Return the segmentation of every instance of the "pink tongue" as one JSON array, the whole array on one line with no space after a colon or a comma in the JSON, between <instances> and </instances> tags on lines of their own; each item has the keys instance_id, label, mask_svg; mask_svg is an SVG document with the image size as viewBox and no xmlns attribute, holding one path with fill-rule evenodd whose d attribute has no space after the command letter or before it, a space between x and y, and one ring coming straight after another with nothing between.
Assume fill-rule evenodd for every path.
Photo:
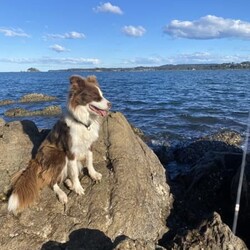
<instances>
[{"instance_id":1,"label":"pink tongue","mask_svg":"<svg viewBox=\"0 0 250 250\"><path fill-rule=\"evenodd\" d=\"M107 111L103 110L99 110L99 111L101 115L102 117L103 115L103 117L107 115Z\"/></svg>"}]
</instances>

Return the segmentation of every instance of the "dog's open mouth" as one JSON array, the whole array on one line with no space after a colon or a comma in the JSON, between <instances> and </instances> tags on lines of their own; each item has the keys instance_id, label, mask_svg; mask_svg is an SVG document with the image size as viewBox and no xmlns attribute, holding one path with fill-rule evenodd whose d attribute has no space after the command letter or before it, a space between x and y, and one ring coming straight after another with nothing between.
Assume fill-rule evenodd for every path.
<instances>
[{"instance_id":1,"label":"dog's open mouth","mask_svg":"<svg viewBox=\"0 0 250 250\"><path fill-rule=\"evenodd\" d=\"M89 108L94 112L99 115L103 117L107 115L108 113L108 111L107 110L103 110L98 108L94 106L89 104Z\"/></svg>"}]
</instances>

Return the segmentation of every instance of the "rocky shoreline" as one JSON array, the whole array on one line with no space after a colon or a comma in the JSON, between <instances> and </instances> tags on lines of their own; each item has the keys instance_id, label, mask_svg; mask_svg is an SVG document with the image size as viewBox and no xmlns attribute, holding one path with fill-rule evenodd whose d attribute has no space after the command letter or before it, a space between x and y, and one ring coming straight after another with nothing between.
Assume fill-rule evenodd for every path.
<instances>
[{"instance_id":1,"label":"rocky shoreline","mask_svg":"<svg viewBox=\"0 0 250 250\"><path fill-rule=\"evenodd\" d=\"M49 106L44 108L45 109L31 111L23 108L18 108L10 109L5 112L4 113L5 116L10 117L19 117L36 116L51 116L60 115L62 112L61 106L57 105L53 105Z\"/></svg>"},{"instance_id":2,"label":"rocky shoreline","mask_svg":"<svg viewBox=\"0 0 250 250\"><path fill-rule=\"evenodd\" d=\"M242 150L240 146L242 143L242 139L241 135L233 131L221 131L221 132L201 138L189 144L182 147L163 147L155 149L156 154L167 169L168 180L174 199L173 209L171 214L167 221L170 231L160 240L160 244L164 246L168 249L246 249L250 246L248 225L250 221L250 211L248 203L249 198L250 178L250 155L247 155L247 161L244 178L241 202L241 207L236 235L241 237L247 245L243 244L231 231L230 227L232 227L238 182L242 156Z\"/></svg>"},{"instance_id":3,"label":"rocky shoreline","mask_svg":"<svg viewBox=\"0 0 250 250\"><path fill-rule=\"evenodd\" d=\"M153 249L247 249L250 245L247 227L250 221L249 199L250 155L247 160L237 236L233 235L230 228L232 224L234 204L242 152L240 145L242 138L238 133L231 131L224 131L198 140L182 147L159 147L152 150L139 138L146 138L140 131L132 127L121 113L111 113L103 122L100 137L94 148L95 167L103 174L103 181L98 184L93 183L87 175L83 175L81 182L85 189L85 195L80 197L68 191L69 203L65 209L58 201L50 189L42 190L39 202L16 217L7 213L6 203L10 179L13 173L19 169L25 167L30 158L34 156L38 147L47 134L48 130L39 131L34 123L28 120L6 123L1 119L0 126L0 185L0 249L39 249L46 250L53 249L57 250L68 249Z\"/></svg>"},{"instance_id":4,"label":"rocky shoreline","mask_svg":"<svg viewBox=\"0 0 250 250\"><path fill-rule=\"evenodd\" d=\"M61 114L62 110L60 105L51 105L41 109L29 110L25 108L19 107L15 107L4 111L4 116L9 117L20 117L41 116L57 116ZM16 104L36 103L39 102L48 102L57 100L57 98L53 96L46 95L41 93L30 93L32 94L27 94L23 96L17 101L7 99L3 100L0 101L0 106L4 106Z\"/></svg>"},{"instance_id":5,"label":"rocky shoreline","mask_svg":"<svg viewBox=\"0 0 250 250\"><path fill-rule=\"evenodd\" d=\"M2 106L17 103L22 103L39 102L44 102L57 100L57 98L53 96L45 95L47 94L37 93L31 93L23 96L18 100L17 101L8 99L2 100L0 102L0 106Z\"/></svg>"}]
</instances>

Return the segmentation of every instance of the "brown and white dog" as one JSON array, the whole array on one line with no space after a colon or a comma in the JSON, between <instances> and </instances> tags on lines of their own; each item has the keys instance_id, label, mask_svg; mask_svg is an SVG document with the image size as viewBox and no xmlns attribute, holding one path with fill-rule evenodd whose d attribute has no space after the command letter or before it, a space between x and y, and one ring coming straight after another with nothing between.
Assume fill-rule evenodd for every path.
<instances>
[{"instance_id":1,"label":"brown and white dog","mask_svg":"<svg viewBox=\"0 0 250 250\"><path fill-rule=\"evenodd\" d=\"M14 213L19 212L33 203L39 195L39 191L45 186L49 185L55 192L62 203L67 203L67 195L58 185L65 180L66 185L80 195L84 194L84 190L79 179L79 174L82 170L82 166L81 161L85 159L89 175L93 180L100 181L103 176L95 170L93 166L93 155L91 149L92 143L97 140L98 136L100 117L106 116L111 106L110 102L104 98L101 90L95 76L88 76L86 79L79 76L72 76L70 79L70 86L68 102L68 110L66 115L55 124L53 128L39 148L35 158L30 161L26 169L16 173L12 181L12 191L8 203L8 210Z\"/></svg>"}]
</instances>

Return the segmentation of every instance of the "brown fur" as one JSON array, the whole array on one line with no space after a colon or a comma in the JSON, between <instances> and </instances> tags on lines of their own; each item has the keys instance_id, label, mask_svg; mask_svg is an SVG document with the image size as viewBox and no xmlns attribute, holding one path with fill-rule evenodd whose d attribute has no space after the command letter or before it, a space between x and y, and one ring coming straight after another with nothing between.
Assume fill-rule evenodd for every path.
<instances>
[{"instance_id":1,"label":"brown fur","mask_svg":"<svg viewBox=\"0 0 250 250\"><path fill-rule=\"evenodd\" d=\"M20 209L22 209L28 206L33 203L36 198L38 197L39 189L37 178L37 174L39 171L39 165L35 160L31 160L28 166L25 170L22 170L15 174L12 180L12 186L13 190L12 192L13 194L17 194L19 198ZM29 181L26 180L28 179Z\"/></svg>"},{"instance_id":2,"label":"brown fur","mask_svg":"<svg viewBox=\"0 0 250 250\"><path fill-rule=\"evenodd\" d=\"M95 76L90 76L86 78L81 78L77 76L71 76L70 81L71 87L69 95L69 100L70 104L73 109L78 105L85 105L91 101L92 100L97 102L101 100L98 90L95 86L99 86Z\"/></svg>"},{"instance_id":3,"label":"brown fur","mask_svg":"<svg viewBox=\"0 0 250 250\"><path fill-rule=\"evenodd\" d=\"M66 124L63 120L59 120L55 125L45 140L39 148L35 159L31 160L27 168L15 174L12 180L12 193L17 194L19 198L20 210L21 210L29 206L37 199L39 195L39 191L45 186L50 185L51 187L55 184L63 181L61 174L64 167L66 163L66 156L70 159L74 159L74 155L70 152L71 140L69 133L69 129Z\"/></svg>"}]
</instances>

